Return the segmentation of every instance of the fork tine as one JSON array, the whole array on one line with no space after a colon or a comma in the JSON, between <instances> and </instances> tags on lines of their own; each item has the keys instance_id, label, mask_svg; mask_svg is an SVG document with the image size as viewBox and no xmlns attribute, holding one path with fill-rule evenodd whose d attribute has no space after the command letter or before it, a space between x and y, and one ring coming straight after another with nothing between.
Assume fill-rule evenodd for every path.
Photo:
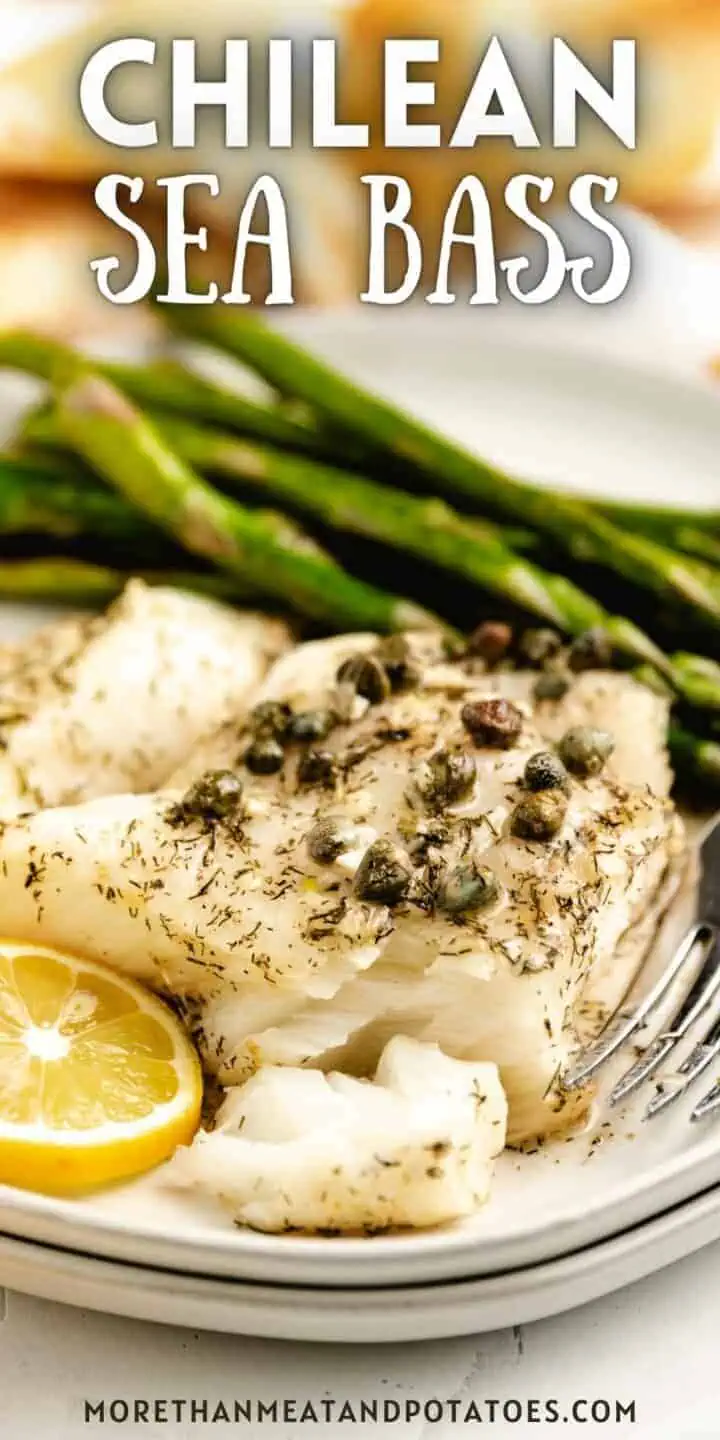
<instances>
[{"instance_id":1,"label":"fork tine","mask_svg":"<svg viewBox=\"0 0 720 1440\"><path fill-rule=\"evenodd\" d=\"M649 1120L666 1109L684 1095L692 1084L706 1071L720 1053L720 1019L717 1019L701 1042L697 1044L683 1063L678 1068L677 1073L681 1078L679 1083L670 1085L658 1093L649 1103L643 1118Z\"/></svg>"},{"instance_id":2,"label":"fork tine","mask_svg":"<svg viewBox=\"0 0 720 1440\"><path fill-rule=\"evenodd\" d=\"M677 1036L672 1032L659 1036L620 1079L609 1094L607 1103L612 1109L633 1093L660 1068L664 1061L671 1053L677 1042Z\"/></svg>"},{"instance_id":3,"label":"fork tine","mask_svg":"<svg viewBox=\"0 0 720 1440\"><path fill-rule=\"evenodd\" d=\"M694 926L686 935L655 985L641 1003L629 1013L625 1008L621 1009L594 1044L582 1052L564 1074L562 1080L564 1088L569 1090L581 1087L646 1023L668 993L677 977L687 964L694 950L700 946L704 966L715 945L717 932L708 924L702 923Z\"/></svg>"},{"instance_id":4,"label":"fork tine","mask_svg":"<svg viewBox=\"0 0 720 1440\"><path fill-rule=\"evenodd\" d=\"M703 963L694 983L670 1023L668 1030L659 1035L646 1051L617 1083L609 1096L608 1105L614 1106L633 1093L656 1072L683 1038L687 1035L720 990L720 948L717 944L718 933L713 927L707 926L708 935L703 946ZM647 1110L645 1118L649 1118L661 1108L656 1097ZM684 1066L679 1066L679 1073L685 1073Z\"/></svg>"},{"instance_id":5,"label":"fork tine","mask_svg":"<svg viewBox=\"0 0 720 1440\"><path fill-rule=\"evenodd\" d=\"M698 1103L693 1110L690 1117L691 1121L695 1122L700 1120L720 1109L720 1083L717 1083Z\"/></svg>"}]
</instances>

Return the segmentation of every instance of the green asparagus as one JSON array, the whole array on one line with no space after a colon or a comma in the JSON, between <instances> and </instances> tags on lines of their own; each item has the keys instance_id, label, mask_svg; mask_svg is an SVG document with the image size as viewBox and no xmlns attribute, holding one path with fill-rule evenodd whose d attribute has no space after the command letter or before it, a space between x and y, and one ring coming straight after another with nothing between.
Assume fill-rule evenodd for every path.
<instances>
[{"instance_id":1,"label":"green asparagus","mask_svg":"<svg viewBox=\"0 0 720 1440\"><path fill-rule=\"evenodd\" d=\"M337 457L342 447L320 431L307 414L303 420L285 413L279 404L254 401L218 383L213 383L177 362L166 360L148 362L142 365L87 357L55 340L27 331L0 332L0 367L19 370L50 382L83 366L91 366L94 372L102 374L137 404L222 426L232 431L303 454L324 458ZM346 447L344 458L351 459L351 447Z\"/></svg>"},{"instance_id":2,"label":"green asparagus","mask_svg":"<svg viewBox=\"0 0 720 1440\"><path fill-rule=\"evenodd\" d=\"M132 578L139 577L149 585L173 587L192 591L231 603L251 598L244 593L240 582L229 576L189 571L124 571L65 557L47 557L33 560L1 560L0 565L0 596L6 599L50 602L67 605L95 606L106 603L119 593Z\"/></svg>"},{"instance_id":3,"label":"green asparagus","mask_svg":"<svg viewBox=\"0 0 720 1440\"><path fill-rule=\"evenodd\" d=\"M656 677L660 673L689 706L720 711L720 666L701 657L681 654L669 658L628 619L610 616L597 602L564 577L539 568L505 544L505 533L491 524L457 515L442 501L420 498L316 464L165 417L157 422L165 440L178 451L183 463L224 477L306 511L333 528L360 534L442 565L573 634L599 624L608 630L620 654L649 666ZM67 442L56 412L46 411L30 418L27 434L48 445ZM282 530L289 523L281 517L270 517L274 525Z\"/></svg>"},{"instance_id":4,"label":"green asparagus","mask_svg":"<svg viewBox=\"0 0 720 1440\"><path fill-rule=\"evenodd\" d=\"M167 546L162 532L149 524L119 497L90 478L74 475L63 467L42 459L0 458L0 533L7 535L35 533L64 540L88 537L120 544L127 548L152 553Z\"/></svg>"},{"instance_id":5,"label":"green asparagus","mask_svg":"<svg viewBox=\"0 0 720 1440\"><path fill-rule=\"evenodd\" d=\"M269 595L290 603L308 616L338 628L390 631L440 623L425 610L352 577L285 517L246 508L215 491L172 452L155 428L107 381L88 373L80 376L59 392L57 413L60 430L67 442L128 500L190 551Z\"/></svg>"},{"instance_id":6,"label":"green asparagus","mask_svg":"<svg viewBox=\"0 0 720 1440\"><path fill-rule=\"evenodd\" d=\"M508 548L498 527L458 515L441 500L420 498L319 464L182 422L160 418L155 423L171 448L186 465L235 480L279 502L303 511L336 530L363 536L434 563L576 635L594 626L605 626L621 654L669 670L664 654L627 619L609 616L604 608L565 578L544 571ZM48 443L58 439L59 420L51 412L34 422L29 434Z\"/></svg>"},{"instance_id":7,"label":"green asparagus","mask_svg":"<svg viewBox=\"0 0 720 1440\"><path fill-rule=\"evenodd\" d=\"M686 524L678 526L667 542L673 548L691 557L697 558L720 569L720 534L716 537L706 533L700 528Z\"/></svg>"},{"instance_id":8,"label":"green asparagus","mask_svg":"<svg viewBox=\"0 0 720 1440\"><path fill-rule=\"evenodd\" d=\"M607 630L624 657L647 661L668 680L688 704L701 709L720 710L720 665L703 657L680 653L668 658L629 620L613 616L566 578L547 571L512 552L505 539L505 533L492 524L460 516L439 499L421 499L355 476L341 475L328 468L181 422L161 419L160 426L168 441L189 464L258 490L313 516L332 528L357 533L425 559L473 581L574 634L598 624Z\"/></svg>"},{"instance_id":9,"label":"green asparagus","mask_svg":"<svg viewBox=\"0 0 720 1440\"><path fill-rule=\"evenodd\" d=\"M701 786L705 789L709 804L717 805L717 798L720 793L720 743L701 739L678 725L671 725L669 737L669 747L674 768L679 776L693 781L696 786Z\"/></svg>"},{"instance_id":10,"label":"green asparagus","mask_svg":"<svg viewBox=\"0 0 720 1440\"><path fill-rule=\"evenodd\" d=\"M720 511L685 511L668 507L656 507L639 504L602 501L592 501L593 506L614 523L625 529L651 538L673 549L720 567Z\"/></svg>"},{"instance_id":11,"label":"green asparagus","mask_svg":"<svg viewBox=\"0 0 720 1440\"><path fill-rule=\"evenodd\" d=\"M606 566L664 599L680 600L689 611L720 630L720 583L713 571L668 551L652 539L625 532L581 501L515 480L385 400L366 391L247 312L240 316L220 306L166 306L167 317L177 328L215 346L249 365L282 395L298 397L328 421L407 465L408 482L413 473L462 502L545 532L576 561Z\"/></svg>"},{"instance_id":12,"label":"green asparagus","mask_svg":"<svg viewBox=\"0 0 720 1440\"><path fill-rule=\"evenodd\" d=\"M250 487L312 515L331 528L369 537L391 547L424 558L505 598L575 635L598 624L608 631L620 655L651 664L691 706L704 709L720 710L720 665L703 657L682 653L668 657L637 627L626 618L613 616L569 580L537 566L507 546L505 532L490 523L460 516L438 498L422 499L359 477L338 473L329 468L176 420L160 420L159 425L167 440L189 465Z\"/></svg>"},{"instance_id":13,"label":"green asparagus","mask_svg":"<svg viewBox=\"0 0 720 1440\"><path fill-rule=\"evenodd\" d=\"M720 664L711 659L679 651L672 657L676 674L681 679L683 695L695 708L720 712Z\"/></svg>"}]
</instances>

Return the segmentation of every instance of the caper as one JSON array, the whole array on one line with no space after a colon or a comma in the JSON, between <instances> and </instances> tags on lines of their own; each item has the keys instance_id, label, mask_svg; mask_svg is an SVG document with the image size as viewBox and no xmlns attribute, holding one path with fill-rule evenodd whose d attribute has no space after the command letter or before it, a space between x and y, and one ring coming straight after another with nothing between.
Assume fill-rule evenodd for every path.
<instances>
[{"instance_id":1,"label":"caper","mask_svg":"<svg viewBox=\"0 0 720 1440\"><path fill-rule=\"evenodd\" d=\"M284 751L278 740L271 735L259 735L250 745L245 752L243 757L244 763L249 771L256 775L274 775L282 769L284 762Z\"/></svg>"},{"instance_id":2,"label":"caper","mask_svg":"<svg viewBox=\"0 0 720 1440\"><path fill-rule=\"evenodd\" d=\"M290 740L302 743L326 738L333 728L336 722L336 715L330 710L311 710L295 713L290 721L287 734Z\"/></svg>"},{"instance_id":3,"label":"caper","mask_svg":"<svg viewBox=\"0 0 720 1440\"><path fill-rule=\"evenodd\" d=\"M530 665L540 669L556 656L562 647L562 637L558 632L550 628L542 627L529 629L523 632L519 644L519 652L522 658Z\"/></svg>"},{"instance_id":4,"label":"caper","mask_svg":"<svg viewBox=\"0 0 720 1440\"><path fill-rule=\"evenodd\" d=\"M568 773L561 760L555 755L550 752L538 752L529 758L524 771L524 786L534 792L553 790L561 790L567 792L570 784Z\"/></svg>"},{"instance_id":5,"label":"caper","mask_svg":"<svg viewBox=\"0 0 720 1440\"><path fill-rule=\"evenodd\" d=\"M583 778L599 775L615 748L614 736L600 729L580 726L568 730L559 743L558 750L563 763L570 772Z\"/></svg>"},{"instance_id":6,"label":"caper","mask_svg":"<svg viewBox=\"0 0 720 1440\"><path fill-rule=\"evenodd\" d=\"M561 671L547 671L540 675L533 689L533 696L538 701L558 701L566 696L570 688L571 682L569 677Z\"/></svg>"},{"instance_id":7,"label":"caper","mask_svg":"<svg viewBox=\"0 0 720 1440\"><path fill-rule=\"evenodd\" d=\"M242 806L244 791L242 781L233 771L227 770L207 771L190 787L173 811L176 820L187 819L224 820L237 815Z\"/></svg>"},{"instance_id":8,"label":"caper","mask_svg":"<svg viewBox=\"0 0 720 1440\"><path fill-rule=\"evenodd\" d=\"M537 841L549 841L560 831L567 813L568 803L566 796L559 790L548 790L530 796L518 805L513 814L511 824L512 833L517 837Z\"/></svg>"},{"instance_id":9,"label":"caper","mask_svg":"<svg viewBox=\"0 0 720 1440\"><path fill-rule=\"evenodd\" d=\"M372 704L377 704L388 698L391 692L390 680L384 666L371 655L354 655L347 659L338 669L336 678L338 683L350 685L358 695L366 699Z\"/></svg>"},{"instance_id":10,"label":"caper","mask_svg":"<svg viewBox=\"0 0 720 1440\"><path fill-rule=\"evenodd\" d=\"M523 720L521 711L512 703L502 699L490 699L466 703L462 710L461 716L463 725L471 735L477 747L485 746L498 749L508 749L514 746L522 730Z\"/></svg>"},{"instance_id":11,"label":"caper","mask_svg":"<svg viewBox=\"0 0 720 1440\"><path fill-rule=\"evenodd\" d=\"M289 705L282 702L272 700L263 702L253 708L248 718L248 727L255 737L264 736L270 736L280 740L285 739L292 717L292 711Z\"/></svg>"},{"instance_id":12,"label":"caper","mask_svg":"<svg viewBox=\"0 0 720 1440\"><path fill-rule=\"evenodd\" d=\"M365 853L355 875L353 889L359 899L391 906L399 903L407 897L413 877L412 866L408 855L391 841L387 839L379 839L372 844Z\"/></svg>"},{"instance_id":13,"label":"caper","mask_svg":"<svg viewBox=\"0 0 720 1440\"><path fill-rule=\"evenodd\" d=\"M447 632L443 634L440 643L440 658L450 663L461 660L466 655L466 642L462 636Z\"/></svg>"},{"instance_id":14,"label":"caper","mask_svg":"<svg viewBox=\"0 0 720 1440\"><path fill-rule=\"evenodd\" d=\"M587 670L610 668L613 657L613 643L606 631L600 627L593 627L577 637L571 646L568 658L569 667L576 673Z\"/></svg>"},{"instance_id":15,"label":"caper","mask_svg":"<svg viewBox=\"0 0 720 1440\"><path fill-rule=\"evenodd\" d=\"M413 779L414 788L428 809L441 810L461 800L472 790L476 777L476 761L470 753L460 750L441 750L417 767Z\"/></svg>"},{"instance_id":16,"label":"caper","mask_svg":"<svg viewBox=\"0 0 720 1440\"><path fill-rule=\"evenodd\" d=\"M336 756L330 751L317 748L311 748L302 755L298 765L297 774L298 783L302 786L317 786L329 789L334 788L338 778L338 765Z\"/></svg>"},{"instance_id":17,"label":"caper","mask_svg":"<svg viewBox=\"0 0 720 1440\"><path fill-rule=\"evenodd\" d=\"M476 656L486 661L487 665L494 665L504 658L512 644L513 636L513 631L511 626L504 622L486 621L479 625L471 635L468 641L467 652L468 656Z\"/></svg>"},{"instance_id":18,"label":"caper","mask_svg":"<svg viewBox=\"0 0 720 1440\"><path fill-rule=\"evenodd\" d=\"M450 830L446 823L439 819L435 819L430 822L423 822L419 824L408 845L408 852L414 864L418 865L423 863L427 860L429 852L440 848L447 843L450 837Z\"/></svg>"},{"instance_id":19,"label":"caper","mask_svg":"<svg viewBox=\"0 0 720 1440\"><path fill-rule=\"evenodd\" d=\"M387 675L392 691L396 692L411 689L418 686L422 678L422 670L412 653L411 646L404 635L392 635L383 640L376 650L373 658L379 663Z\"/></svg>"},{"instance_id":20,"label":"caper","mask_svg":"<svg viewBox=\"0 0 720 1440\"><path fill-rule=\"evenodd\" d=\"M438 907L447 914L457 916L487 908L498 900L500 893L500 886L497 878L491 870L479 866L473 858L465 858L445 876L437 896Z\"/></svg>"},{"instance_id":21,"label":"caper","mask_svg":"<svg viewBox=\"0 0 720 1440\"><path fill-rule=\"evenodd\" d=\"M351 849L356 832L352 826L341 820L328 817L317 822L310 832L306 841L308 852L315 862L322 865L331 865L343 854Z\"/></svg>"}]
</instances>

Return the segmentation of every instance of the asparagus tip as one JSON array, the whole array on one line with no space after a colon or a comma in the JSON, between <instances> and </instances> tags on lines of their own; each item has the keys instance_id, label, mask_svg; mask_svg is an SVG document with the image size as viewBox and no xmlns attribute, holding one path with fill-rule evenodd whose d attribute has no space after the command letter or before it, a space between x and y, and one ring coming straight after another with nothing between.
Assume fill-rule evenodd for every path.
<instances>
[{"instance_id":1,"label":"asparagus tip","mask_svg":"<svg viewBox=\"0 0 720 1440\"><path fill-rule=\"evenodd\" d=\"M68 413L81 416L102 416L116 420L123 424L134 422L137 418L137 413L131 402L113 385L95 373L84 372L80 375L76 371L58 380L58 388L60 392L61 409Z\"/></svg>"}]
</instances>

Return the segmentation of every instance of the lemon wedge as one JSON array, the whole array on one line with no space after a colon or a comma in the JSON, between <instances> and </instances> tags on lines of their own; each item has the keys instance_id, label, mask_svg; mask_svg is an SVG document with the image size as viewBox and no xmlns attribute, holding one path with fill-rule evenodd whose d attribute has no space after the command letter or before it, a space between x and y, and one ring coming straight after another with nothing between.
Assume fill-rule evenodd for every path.
<instances>
[{"instance_id":1,"label":"lemon wedge","mask_svg":"<svg viewBox=\"0 0 720 1440\"><path fill-rule=\"evenodd\" d=\"M37 946L14 942L0 942L0 1182L53 1194L74 1193L135 1176L166 1160L179 1144L188 1143L198 1126L202 1097L202 1078L198 1058L175 1016L162 1002L133 982L94 963Z\"/></svg>"}]
</instances>

